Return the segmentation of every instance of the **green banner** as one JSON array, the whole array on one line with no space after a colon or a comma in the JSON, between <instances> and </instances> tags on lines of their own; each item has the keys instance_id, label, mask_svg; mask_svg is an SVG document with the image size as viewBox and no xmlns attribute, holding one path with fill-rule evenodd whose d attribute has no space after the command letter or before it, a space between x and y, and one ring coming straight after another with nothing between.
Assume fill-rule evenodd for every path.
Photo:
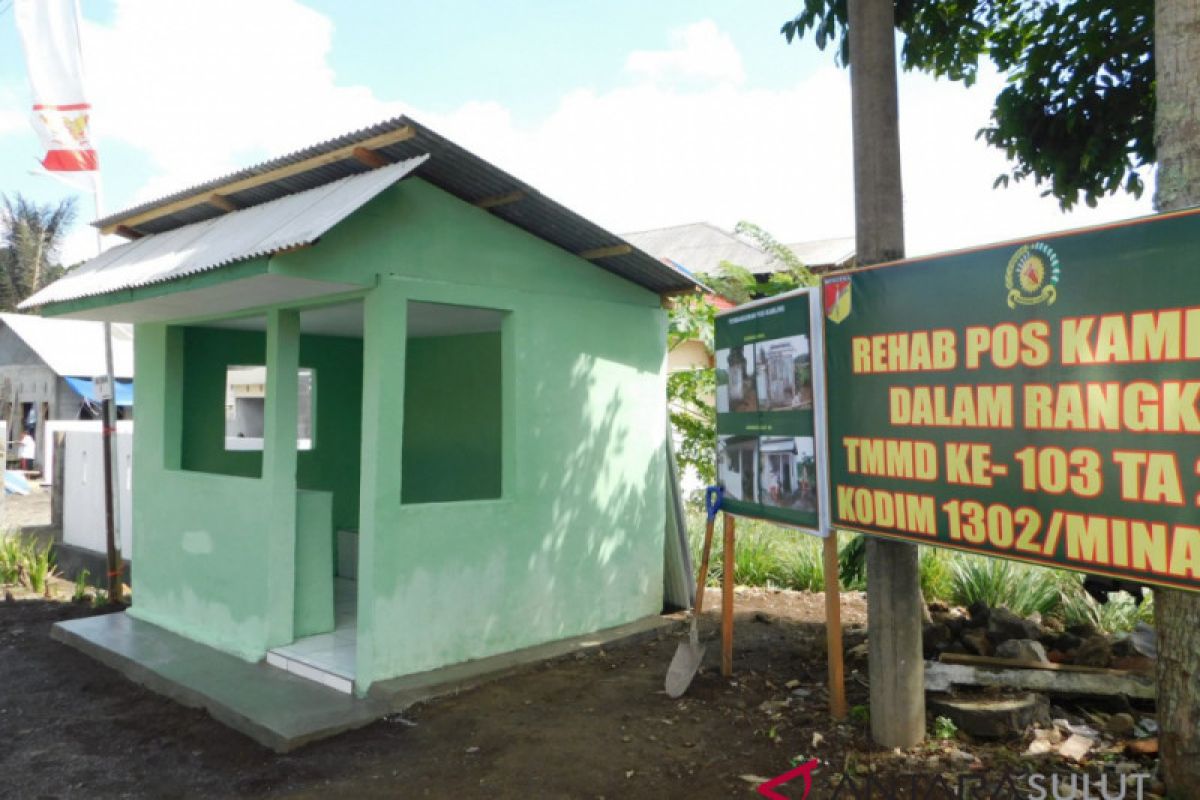
<instances>
[{"instance_id":1,"label":"green banner","mask_svg":"<svg viewBox=\"0 0 1200 800\"><path fill-rule=\"evenodd\" d=\"M820 474L814 384L812 323L813 289L739 307L717 316L715 326L717 385L717 475L725 490L724 509L735 514L756 517L816 531L820 531Z\"/></svg>"},{"instance_id":2,"label":"green banner","mask_svg":"<svg viewBox=\"0 0 1200 800\"><path fill-rule=\"evenodd\" d=\"M918 542L1200 591L1200 210L862 270L826 281L824 288L833 525Z\"/></svg>"}]
</instances>

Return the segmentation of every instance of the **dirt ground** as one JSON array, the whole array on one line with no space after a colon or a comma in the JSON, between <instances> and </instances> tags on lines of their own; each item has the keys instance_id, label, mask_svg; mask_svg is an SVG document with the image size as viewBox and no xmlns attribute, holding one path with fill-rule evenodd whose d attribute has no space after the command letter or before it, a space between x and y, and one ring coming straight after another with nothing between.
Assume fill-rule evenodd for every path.
<instances>
[{"instance_id":1,"label":"dirt ground","mask_svg":"<svg viewBox=\"0 0 1200 800\"><path fill-rule=\"evenodd\" d=\"M47 526L51 523L50 492L35 484L31 495L7 495L0 507L0 531L19 528Z\"/></svg>"},{"instance_id":2,"label":"dirt ground","mask_svg":"<svg viewBox=\"0 0 1200 800\"><path fill-rule=\"evenodd\" d=\"M814 756L822 760L810 798L832 797L831 776L848 769L858 775L935 769L979 769L1014 760L1022 745L978 747L940 742L906 754L873 751L862 719L834 725L828 717L822 595L808 593L738 590L734 680L720 677L717 618L711 609L704 617L701 634L710 642L705 665L686 696L673 702L662 691L666 666L686 630L683 622L659 635L537 665L520 674L423 705L356 731L280 756L211 720L143 689L48 636L55 621L96 613L85 606L33 598L0 602L0 796L16 798L202 797L377 798L706 798L753 797L756 784ZM861 594L847 595L844 614L849 646L862 641L866 605ZM849 661L847 687L851 706L866 704L865 661ZM800 798L803 790L782 787L785 797ZM719 608L719 599L710 591L707 609Z\"/></svg>"}]
</instances>

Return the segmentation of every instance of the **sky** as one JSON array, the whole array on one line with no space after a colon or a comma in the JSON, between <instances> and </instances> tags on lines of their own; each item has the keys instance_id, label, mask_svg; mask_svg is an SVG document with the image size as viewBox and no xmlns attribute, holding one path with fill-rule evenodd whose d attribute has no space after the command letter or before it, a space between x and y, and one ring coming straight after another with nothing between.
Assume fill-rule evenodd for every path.
<instances>
[{"instance_id":1,"label":"sky","mask_svg":"<svg viewBox=\"0 0 1200 800\"><path fill-rule=\"evenodd\" d=\"M108 214L404 112L606 228L621 233L705 220L729 229L741 220L752 221L785 242L854 235L849 75L808 39L788 46L778 29L801 6L801 0L763 0L738 4L715 0L613 0L564 3L463 0L439 3L366 0L80 0L86 77L102 171L102 210ZM1004 154L976 139L1003 80L989 72L972 89L919 74L901 74L900 107L907 254L925 254L1149 214L1153 183L1140 201L1123 194L1067 214L1030 182L993 190L993 180L1007 169ZM0 190L51 202L73 191L51 178L30 174L42 154L28 119L30 96L10 1L0 0ZM80 197L81 219L60 254L66 264L95 254L92 198Z\"/></svg>"}]
</instances>

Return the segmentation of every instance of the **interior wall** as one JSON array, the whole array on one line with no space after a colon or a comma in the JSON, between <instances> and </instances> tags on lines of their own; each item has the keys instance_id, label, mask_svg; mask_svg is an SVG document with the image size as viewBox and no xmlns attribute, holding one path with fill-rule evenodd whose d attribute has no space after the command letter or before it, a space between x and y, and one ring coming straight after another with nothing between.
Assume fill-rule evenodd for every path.
<instances>
[{"instance_id":1,"label":"interior wall","mask_svg":"<svg viewBox=\"0 0 1200 800\"><path fill-rule=\"evenodd\" d=\"M266 334L261 331L246 331L199 327L186 327L182 329L184 354L183 367L181 466L184 470L245 477L260 477L262 472L262 453L258 451L226 451L225 446L225 389L227 367L234 365L265 365Z\"/></svg>"},{"instance_id":2,"label":"interior wall","mask_svg":"<svg viewBox=\"0 0 1200 800\"><path fill-rule=\"evenodd\" d=\"M362 339L301 334L300 341L300 366L314 369L316 385L316 435L313 449L298 453L297 486L301 489L330 491L334 494L334 526L353 529L358 527L359 471L361 436L362 372ZM237 365L259 365L265 363L265 332L203 327L183 328L184 369L183 378L181 465L184 470L245 477L259 477L262 472L262 451L230 451L225 449L224 393L227 367Z\"/></svg>"},{"instance_id":3,"label":"interior wall","mask_svg":"<svg viewBox=\"0 0 1200 800\"><path fill-rule=\"evenodd\" d=\"M362 428L363 346L360 338L307 335L300 336L300 367L313 369L315 378L314 409L316 424L313 450L298 452L297 484L300 489L330 491L333 495L333 523L336 528L357 530L359 522L359 494Z\"/></svg>"},{"instance_id":4,"label":"interior wall","mask_svg":"<svg viewBox=\"0 0 1200 800\"><path fill-rule=\"evenodd\" d=\"M501 494L501 365L500 332L409 339L406 352L402 473L402 504L498 498Z\"/></svg>"}]
</instances>

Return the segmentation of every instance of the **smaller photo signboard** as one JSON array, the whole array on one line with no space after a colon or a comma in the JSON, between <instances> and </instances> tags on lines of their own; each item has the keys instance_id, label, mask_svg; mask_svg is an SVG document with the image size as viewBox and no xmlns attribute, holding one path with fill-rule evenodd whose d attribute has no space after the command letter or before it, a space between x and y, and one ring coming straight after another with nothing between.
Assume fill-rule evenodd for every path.
<instances>
[{"instance_id":1,"label":"smaller photo signboard","mask_svg":"<svg viewBox=\"0 0 1200 800\"><path fill-rule=\"evenodd\" d=\"M746 304L718 314L715 322L717 437L717 476L725 491L723 508L730 513L767 520L823 536L828 532L827 467L825 428L823 349L819 289L809 288Z\"/></svg>"}]
</instances>

